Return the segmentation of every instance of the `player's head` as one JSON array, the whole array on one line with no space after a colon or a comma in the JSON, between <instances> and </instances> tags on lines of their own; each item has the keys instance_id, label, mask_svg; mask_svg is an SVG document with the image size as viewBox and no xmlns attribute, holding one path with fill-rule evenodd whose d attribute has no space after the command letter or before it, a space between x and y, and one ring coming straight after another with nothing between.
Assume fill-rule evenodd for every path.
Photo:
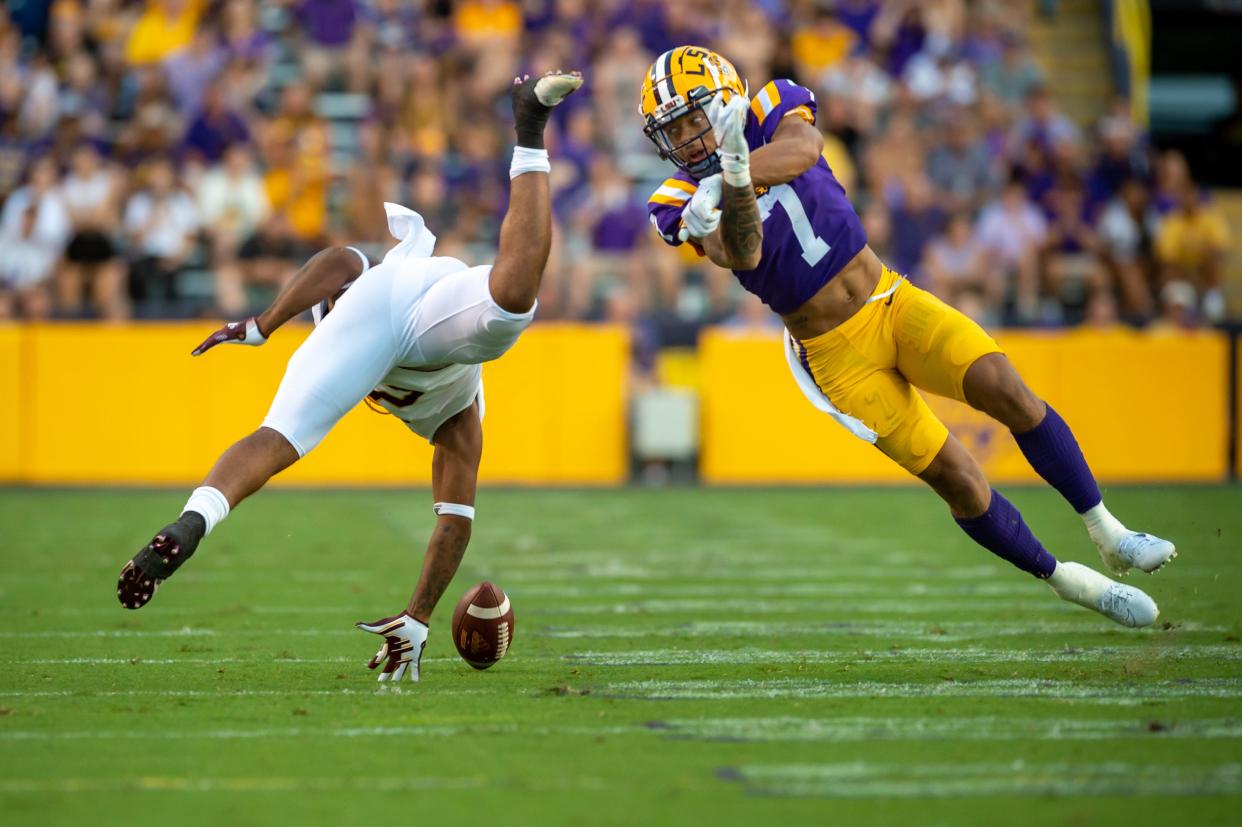
<instances>
[{"instance_id":1,"label":"player's head","mask_svg":"<svg viewBox=\"0 0 1242 827\"><path fill-rule=\"evenodd\" d=\"M644 121L644 132L655 144L661 156L671 160L697 180L721 171L712 130L705 108L718 94L727 103L733 95L747 96L746 88L733 65L717 53L699 46L682 46L663 53L650 67L642 84L640 108Z\"/></svg>"}]
</instances>

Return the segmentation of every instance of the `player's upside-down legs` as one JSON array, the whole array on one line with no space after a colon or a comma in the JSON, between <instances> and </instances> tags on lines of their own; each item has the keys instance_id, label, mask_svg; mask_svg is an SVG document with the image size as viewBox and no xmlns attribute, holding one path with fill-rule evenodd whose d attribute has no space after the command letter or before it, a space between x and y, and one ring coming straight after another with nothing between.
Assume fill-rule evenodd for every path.
<instances>
[{"instance_id":1,"label":"player's upside-down legs","mask_svg":"<svg viewBox=\"0 0 1242 827\"><path fill-rule=\"evenodd\" d=\"M1174 545L1160 538L1127 529L1104 506L1099 487L1072 432L1059 414L1031 391L994 341L970 319L886 269L876 293L896 287L890 302L869 304L842 326L799 344L806 363L824 394L875 431L877 448L932 487L947 503L957 524L977 543L1026 572L1046 581L1061 598L1092 609L1126 626L1149 626L1159 614L1155 602L1138 589L1115 582L1079 563L1057 561L1031 532L1018 509L990 485L981 467L931 411L914 387L969 404L1009 428L1030 466L1062 495L1081 517L1105 564L1120 576L1134 568L1153 573L1176 555Z\"/></svg>"},{"instance_id":2,"label":"player's upside-down legs","mask_svg":"<svg viewBox=\"0 0 1242 827\"><path fill-rule=\"evenodd\" d=\"M346 377L347 389L333 405L316 408L320 421L306 442L292 435L296 429L271 426L261 427L226 450L188 501L180 517L160 531L121 571L117 593L122 606L135 610L147 604L161 584L192 556L202 539L240 503L298 460L393 368L400 355L375 333L376 346L356 349L359 359L350 362L349 353L330 353L336 363L331 368L309 354L325 357L324 343L313 334L293 358L276 399L315 396L310 391L326 384L325 375L331 369ZM512 164L509 209L502 224L497 259L487 275L487 292L498 313L474 326L482 342L469 341L470 330L463 332L464 346L444 352L463 354L462 363L473 364L497 358L511 346L532 315L550 248L551 218L547 154L542 136L551 109L583 82L578 73L551 73L539 79L516 79L512 93L517 141ZM431 613L457 569L470 537L483 437L477 400L435 428L432 485L438 517L417 584L404 614L359 626L386 636L386 643L371 665L387 659L384 673L397 680L407 671L417 680L417 664ZM351 248L331 248L313 256L261 315L223 327L195 350L195 356L221 343L261 344L284 323L315 306L339 298L347 286L360 279L369 266L362 255ZM488 324L503 326L514 319L516 324L489 339ZM387 329L388 325L365 321L364 328ZM340 311L332 321L341 328Z\"/></svg>"}]
</instances>

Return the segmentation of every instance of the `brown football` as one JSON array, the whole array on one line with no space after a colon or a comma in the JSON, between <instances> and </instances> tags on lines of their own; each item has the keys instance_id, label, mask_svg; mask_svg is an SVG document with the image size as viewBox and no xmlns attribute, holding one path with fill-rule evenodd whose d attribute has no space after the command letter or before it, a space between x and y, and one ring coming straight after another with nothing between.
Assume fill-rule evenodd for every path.
<instances>
[{"instance_id":1,"label":"brown football","mask_svg":"<svg viewBox=\"0 0 1242 827\"><path fill-rule=\"evenodd\" d=\"M452 617L453 640L460 655L471 666L480 670L489 668L504 656L512 643L514 628L514 617L510 600L501 588L485 580L469 589L457 604Z\"/></svg>"}]
</instances>

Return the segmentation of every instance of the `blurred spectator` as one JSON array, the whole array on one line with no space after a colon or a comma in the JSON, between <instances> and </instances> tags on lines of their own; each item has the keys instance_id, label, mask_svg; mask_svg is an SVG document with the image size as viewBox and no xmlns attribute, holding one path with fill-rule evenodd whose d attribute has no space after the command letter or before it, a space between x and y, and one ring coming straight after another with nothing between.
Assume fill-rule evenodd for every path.
<instances>
[{"instance_id":1,"label":"blurred spectator","mask_svg":"<svg viewBox=\"0 0 1242 827\"><path fill-rule=\"evenodd\" d=\"M644 50L637 29L624 26L613 34L598 57L590 84L596 117L595 133L618 162L626 162L635 158L650 157L650 143L642 132L642 125L633 115L645 72L655 56Z\"/></svg>"},{"instance_id":2,"label":"blurred spectator","mask_svg":"<svg viewBox=\"0 0 1242 827\"><path fill-rule=\"evenodd\" d=\"M1222 322L1225 312L1225 300L1221 284L1221 265L1230 243L1229 228L1223 217L1210 203L1205 202L1197 186L1190 180L1182 186L1178 206L1165 215L1161 223L1156 242L1163 284L1182 282L1194 289L1204 320L1213 323Z\"/></svg>"},{"instance_id":3,"label":"blurred spectator","mask_svg":"<svg viewBox=\"0 0 1242 827\"><path fill-rule=\"evenodd\" d=\"M1197 308L1198 302L1195 288L1189 283L1182 281L1172 281L1165 284L1161 291L1161 311L1159 316L1150 328L1155 333L1180 333L1197 329L1200 324Z\"/></svg>"},{"instance_id":4,"label":"blurred spectator","mask_svg":"<svg viewBox=\"0 0 1242 827\"><path fill-rule=\"evenodd\" d=\"M191 42L205 4L204 0L146 0L146 8L131 30L125 48L125 56L129 63L136 66L145 66L159 63L171 55L189 46Z\"/></svg>"},{"instance_id":5,"label":"blurred spectator","mask_svg":"<svg viewBox=\"0 0 1242 827\"><path fill-rule=\"evenodd\" d=\"M45 156L35 161L29 170L27 184L9 195L0 214L0 290L0 302L4 313L12 314L17 311L30 318L44 318L50 314L51 306L49 286L54 270L72 230L70 216L57 185L57 171L53 161Z\"/></svg>"},{"instance_id":6,"label":"blurred spectator","mask_svg":"<svg viewBox=\"0 0 1242 827\"><path fill-rule=\"evenodd\" d=\"M223 158L227 149L232 145L249 141L250 133L245 121L238 112L229 107L224 88L219 82L207 86L203 96L201 109L190 123L183 142L185 152L209 164L217 163Z\"/></svg>"},{"instance_id":7,"label":"blurred spectator","mask_svg":"<svg viewBox=\"0 0 1242 827\"><path fill-rule=\"evenodd\" d=\"M283 214L293 232L302 240L313 246L318 245L325 233L327 221L327 189L330 178L328 129L326 123L312 111L309 87L301 83L292 83L283 89L280 112L265 130L263 151L266 164L265 186L268 198L274 210Z\"/></svg>"},{"instance_id":8,"label":"blurred spectator","mask_svg":"<svg viewBox=\"0 0 1242 827\"><path fill-rule=\"evenodd\" d=\"M1177 208L1182 201L1182 194L1191 183L1189 168L1184 155L1176 149L1168 149L1161 153L1157 161L1155 187L1152 200L1153 205L1160 214L1164 215Z\"/></svg>"},{"instance_id":9,"label":"blurred spectator","mask_svg":"<svg viewBox=\"0 0 1242 827\"><path fill-rule=\"evenodd\" d=\"M927 280L927 288L951 306L960 306L965 293L973 293L980 303L974 318L986 326L993 326L1000 323L1005 284L1001 273L988 267L988 253L975 235L969 214L960 211L951 217L944 235L933 240L928 247L922 267Z\"/></svg>"},{"instance_id":10,"label":"blurred spectator","mask_svg":"<svg viewBox=\"0 0 1242 827\"><path fill-rule=\"evenodd\" d=\"M198 27L188 48L175 53L162 61L172 99L181 112L197 112L202 104L205 91L223 68L227 60L227 54L220 44L217 30L213 26L203 25Z\"/></svg>"},{"instance_id":11,"label":"blurred spectator","mask_svg":"<svg viewBox=\"0 0 1242 827\"><path fill-rule=\"evenodd\" d=\"M84 143L74 152L70 171L63 181L62 194L73 226L73 235L65 252L65 260L57 275L57 303L61 312L76 316L81 310L83 294L87 292L96 311L104 319L117 320L127 318L130 312L125 277L125 270L113 240L118 230L123 183L116 172L102 160L98 149L92 144Z\"/></svg>"},{"instance_id":12,"label":"blurred spectator","mask_svg":"<svg viewBox=\"0 0 1242 827\"><path fill-rule=\"evenodd\" d=\"M937 188L941 206L948 211L974 210L981 206L983 200L994 188L997 182L996 167L985 145L976 138L976 126L968 111L955 111L945 118L945 138L928 153L926 172Z\"/></svg>"},{"instance_id":13,"label":"blurred spectator","mask_svg":"<svg viewBox=\"0 0 1242 827\"><path fill-rule=\"evenodd\" d=\"M1138 130L1128 117L1109 115L1102 119L1099 126L1100 151L1088 176L1088 196L1090 205L1094 208L1099 208L1117 194L1124 181L1136 178L1146 179L1150 172L1145 148L1139 139Z\"/></svg>"},{"instance_id":14,"label":"blurred spectator","mask_svg":"<svg viewBox=\"0 0 1242 827\"><path fill-rule=\"evenodd\" d=\"M894 186L901 186L905 182L924 175L925 163L925 148L916 128L913 117L906 113L900 112L892 115L886 129L882 131L881 137L871 142L865 152L864 168L867 184L874 193L884 193Z\"/></svg>"},{"instance_id":15,"label":"blurred spectator","mask_svg":"<svg viewBox=\"0 0 1242 827\"><path fill-rule=\"evenodd\" d=\"M353 38L358 16L358 6L355 0L300 0L294 4L297 21L308 40L302 58L305 71L305 81L314 88L320 88L330 81L340 80L345 67L349 47Z\"/></svg>"},{"instance_id":16,"label":"blurred spectator","mask_svg":"<svg viewBox=\"0 0 1242 827\"><path fill-rule=\"evenodd\" d=\"M820 7L808 24L795 30L790 39L790 47L795 67L801 77L818 81L833 67L846 59L853 51L860 39L853 29L839 21L834 13L826 7Z\"/></svg>"},{"instance_id":17,"label":"blurred spectator","mask_svg":"<svg viewBox=\"0 0 1242 827\"><path fill-rule=\"evenodd\" d=\"M211 244L211 259L216 271L216 297L219 310L226 315L240 315L246 308L244 286L246 273L237 260L241 245L257 233L260 225L267 219L270 209L262 179L255 169L249 147L244 144L235 144L226 150L223 163L204 174L197 187L199 212L203 227Z\"/></svg>"},{"instance_id":18,"label":"blurred spectator","mask_svg":"<svg viewBox=\"0 0 1242 827\"><path fill-rule=\"evenodd\" d=\"M1034 86L1026 93L1024 109L1013 128L1012 145L1025 148L1029 143L1037 146L1047 157L1051 157L1056 147L1063 143L1079 143L1080 132L1077 126L1059 110L1048 89L1042 86Z\"/></svg>"},{"instance_id":19,"label":"blurred spectator","mask_svg":"<svg viewBox=\"0 0 1242 827\"><path fill-rule=\"evenodd\" d=\"M1121 310L1132 320L1148 319L1154 312L1154 299L1151 286L1157 283L1154 256L1154 242L1159 222L1159 215L1150 204L1147 187L1140 178L1128 178L1120 185L1118 194L1104 208L1099 219L1100 253L1120 297Z\"/></svg>"},{"instance_id":20,"label":"blurred spectator","mask_svg":"<svg viewBox=\"0 0 1242 827\"><path fill-rule=\"evenodd\" d=\"M888 257L890 266L898 272L908 275L917 282L922 282L922 275L919 269L927 243L944 229L945 213L936 203L931 185L926 177L919 175L909 178L900 190L893 189L893 203L891 207L892 235Z\"/></svg>"},{"instance_id":21,"label":"blurred spectator","mask_svg":"<svg viewBox=\"0 0 1242 827\"><path fill-rule=\"evenodd\" d=\"M1019 321L1030 322L1036 318L1039 304L1039 254L1047 235L1047 223L1040 211L1028 198L1020 178L1012 177L999 198L985 206L979 217L976 232L979 240L988 255L988 267L999 273L1004 280L1006 296L1013 292L1015 301L1014 317Z\"/></svg>"},{"instance_id":22,"label":"blurred spectator","mask_svg":"<svg viewBox=\"0 0 1242 827\"><path fill-rule=\"evenodd\" d=\"M469 73L464 83L467 100L476 103L483 103L508 86L516 73L518 40L522 30L522 12L518 3L507 0L464 0L454 4L454 28L465 59L463 68Z\"/></svg>"},{"instance_id":23,"label":"blurred spectator","mask_svg":"<svg viewBox=\"0 0 1242 827\"><path fill-rule=\"evenodd\" d=\"M195 234L199 225L198 214L194 202L178 185L175 168L169 158L159 158L148 163L143 171L144 185L130 197L124 212L124 229L130 243L130 290L136 300L152 299L170 301L176 298L176 277L193 250Z\"/></svg>"},{"instance_id":24,"label":"blurred spectator","mask_svg":"<svg viewBox=\"0 0 1242 827\"><path fill-rule=\"evenodd\" d=\"M181 135L184 121L168 93L165 74L157 67L148 67L138 71L133 77L132 90L121 104L120 117L127 121L118 136L116 148L123 162L130 166L135 166L152 159L171 153Z\"/></svg>"},{"instance_id":25,"label":"blurred spectator","mask_svg":"<svg viewBox=\"0 0 1242 827\"><path fill-rule=\"evenodd\" d=\"M1065 175L1047 195L1051 211L1046 237L1045 256L1041 298L1046 299L1042 321L1060 323L1062 306L1067 305L1083 309L1088 295L1101 289L1106 281L1097 252L1098 246L1096 232L1088 219L1088 206L1083 185L1078 177Z\"/></svg>"},{"instance_id":26,"label":"blurred spectator","mask_svg":"<svg viewBox=\"0 0 1242 827\"><path fill-rule=\"evenodd\" d=\"M409 203L402 198L400 176L395 168L384 160L386 133L380 124L368 121L358 128L359 152L358 162L351 166L347 174L347 201L344 207L344 219L346 234L352 243L386 244L390 239L383 202ZM432 223L434 216L429 213L422 213L434 231L439 231L440 222Z\"/></svg>"},{"instance_id":27,"label":"blurred spectator","mask_svg":"<svg viewBox=\"0 0 1242 827\"><path fill-rule=\"evenodd\" d=\"M574 218L567 228L573 272L566 311L571 317L584 318L590 313L601 292L597 286L601 280L613 279L634 284L643 282L646 241L649 225L645 204L605 155L593 160L584 199L573 212ZM677 298L675 286L662 297L666 305L675 305Z\"/></svg>"},{"instance_id":28,"label":"blurred spectator","mask_svg":"<svg viewBox=\"0 0 1242 827\"><path fill-rule=\"evenodd\" d=\"M271 61L274 51L272 37L257 26L255 0L227 0L224 5L221 39L223 47L231 59L242 60L254 65L264 65Z\"/></svg>"},{"instance_id":29,"label":"blurred spectator","mask_svg":"<svg viewBox=\"0 0 1242 827\"><path fill-rule=\"evenodd\" d=\"M279 213L274 213L261 223L254 234L245 241L238 252L237 267L218 272L217 299L223 310L229 307L242 307L246 305L245 286L251 284L280 287L295 273L297 266L315 251L300 240L293 231L286 216Z\"/></svg>"},{"instance_id":30,"label":"blurred spectator","mask_svg":"<svg viewBox=\"0 0 1242 827\"><path fill-rule=\"evenodd\" d=\"M1017 108L1032 90L1044 84L1043 74L1031 57L1022 36L1015 32L1006 32L1001 39L1001 56L999 62L984 63L980 79L984 87L998 98L1003 105L1010 108Z\"/></svg>"}]
</instances>

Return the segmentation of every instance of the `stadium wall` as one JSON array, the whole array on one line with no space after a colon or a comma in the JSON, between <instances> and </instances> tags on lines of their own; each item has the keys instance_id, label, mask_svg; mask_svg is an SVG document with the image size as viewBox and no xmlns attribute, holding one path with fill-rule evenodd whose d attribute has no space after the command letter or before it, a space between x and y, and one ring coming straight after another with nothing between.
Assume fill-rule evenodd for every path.
<instances>
[{"instance_id":1,"label":"stadium wall","mask_svg":"<svg viewBox=\"0 0 1242 827\"><path fill-rule=\"evenodd\" d=\"M187 354L211 325L162 323L112 327L78 324L0 326L0 482L20 484L185 484L197 481L227 444L259 425L289 357L308 329L292 328L262 348L225 347L197 360ZM1229 428L1238 428L1234 444L1242 447L1242 412L1229 416L1229 338L1217 333L1155 335L1126 332L1073 331L1053 333L1006 333L997 338L1033 386L1070 420L1100 479L1113 482L1218 481L1229 476ZM627 413L628 336L615 327L545 324L528 331L509 355L485 368L487 410L482 478L489 483L616 485L628 479ZM701 472L705 482L723 484L808 483L906 483L910 479L872 447L852 437L805 401L788 375L776 334L705 331L694 368L702 412ZM429 483L430 448L397 422L360 406L305 460L277 479L283 484L405 485ZM932 405L999 483L1036 481L1007 431L966 406L932 397Z\"/></svg>"},{"instance_id":2,"label":"stadium wall","mask_svg":"<svg viewBox=\"0 0 1242 827\"><path fill-rule=\"evenodd\" d=\"M1111 482L1220 481L1229 474L1229 338L1222 333L1144 334L1120 330L1107 332L1005 333L996 337L1032 387L1058 409L1071 424L1098 478ZM706 482L731 484L786 483L903 483L911 479L872 446L857 439L808 404L789 377L778 335L736 334L719 330L706 333L700 344L700 376L703 423L702 477ZM981 462L992 480L999 482L1033 482L1037 480L1006 429L963 404L928 396L933 409Z\"/></svg>"},{"instance_id":3,"label":"stadium wall","mask_svg":"<svg viewBox=\"0 0 1242 827\"><path fill-rule=\"evenodd\" d=\"M49 484L188 484L200 480L222 449L260 424L288 359L310 328L290 327L262 348L222 347L199 359L188 353L213 327L209 324L161 323L111 327L88 324L0 326L0 482ZM616 327L546 324L526 333L504 360L485 366L485 447L481 478L494 483L614 485L628 476L625 408L630 345L625 330ZM431 447L393 418L374 413L364 405L351 412L315 451L277 479L281 484L382 485L429 484Z\"/></svg>"}]
</instances>

